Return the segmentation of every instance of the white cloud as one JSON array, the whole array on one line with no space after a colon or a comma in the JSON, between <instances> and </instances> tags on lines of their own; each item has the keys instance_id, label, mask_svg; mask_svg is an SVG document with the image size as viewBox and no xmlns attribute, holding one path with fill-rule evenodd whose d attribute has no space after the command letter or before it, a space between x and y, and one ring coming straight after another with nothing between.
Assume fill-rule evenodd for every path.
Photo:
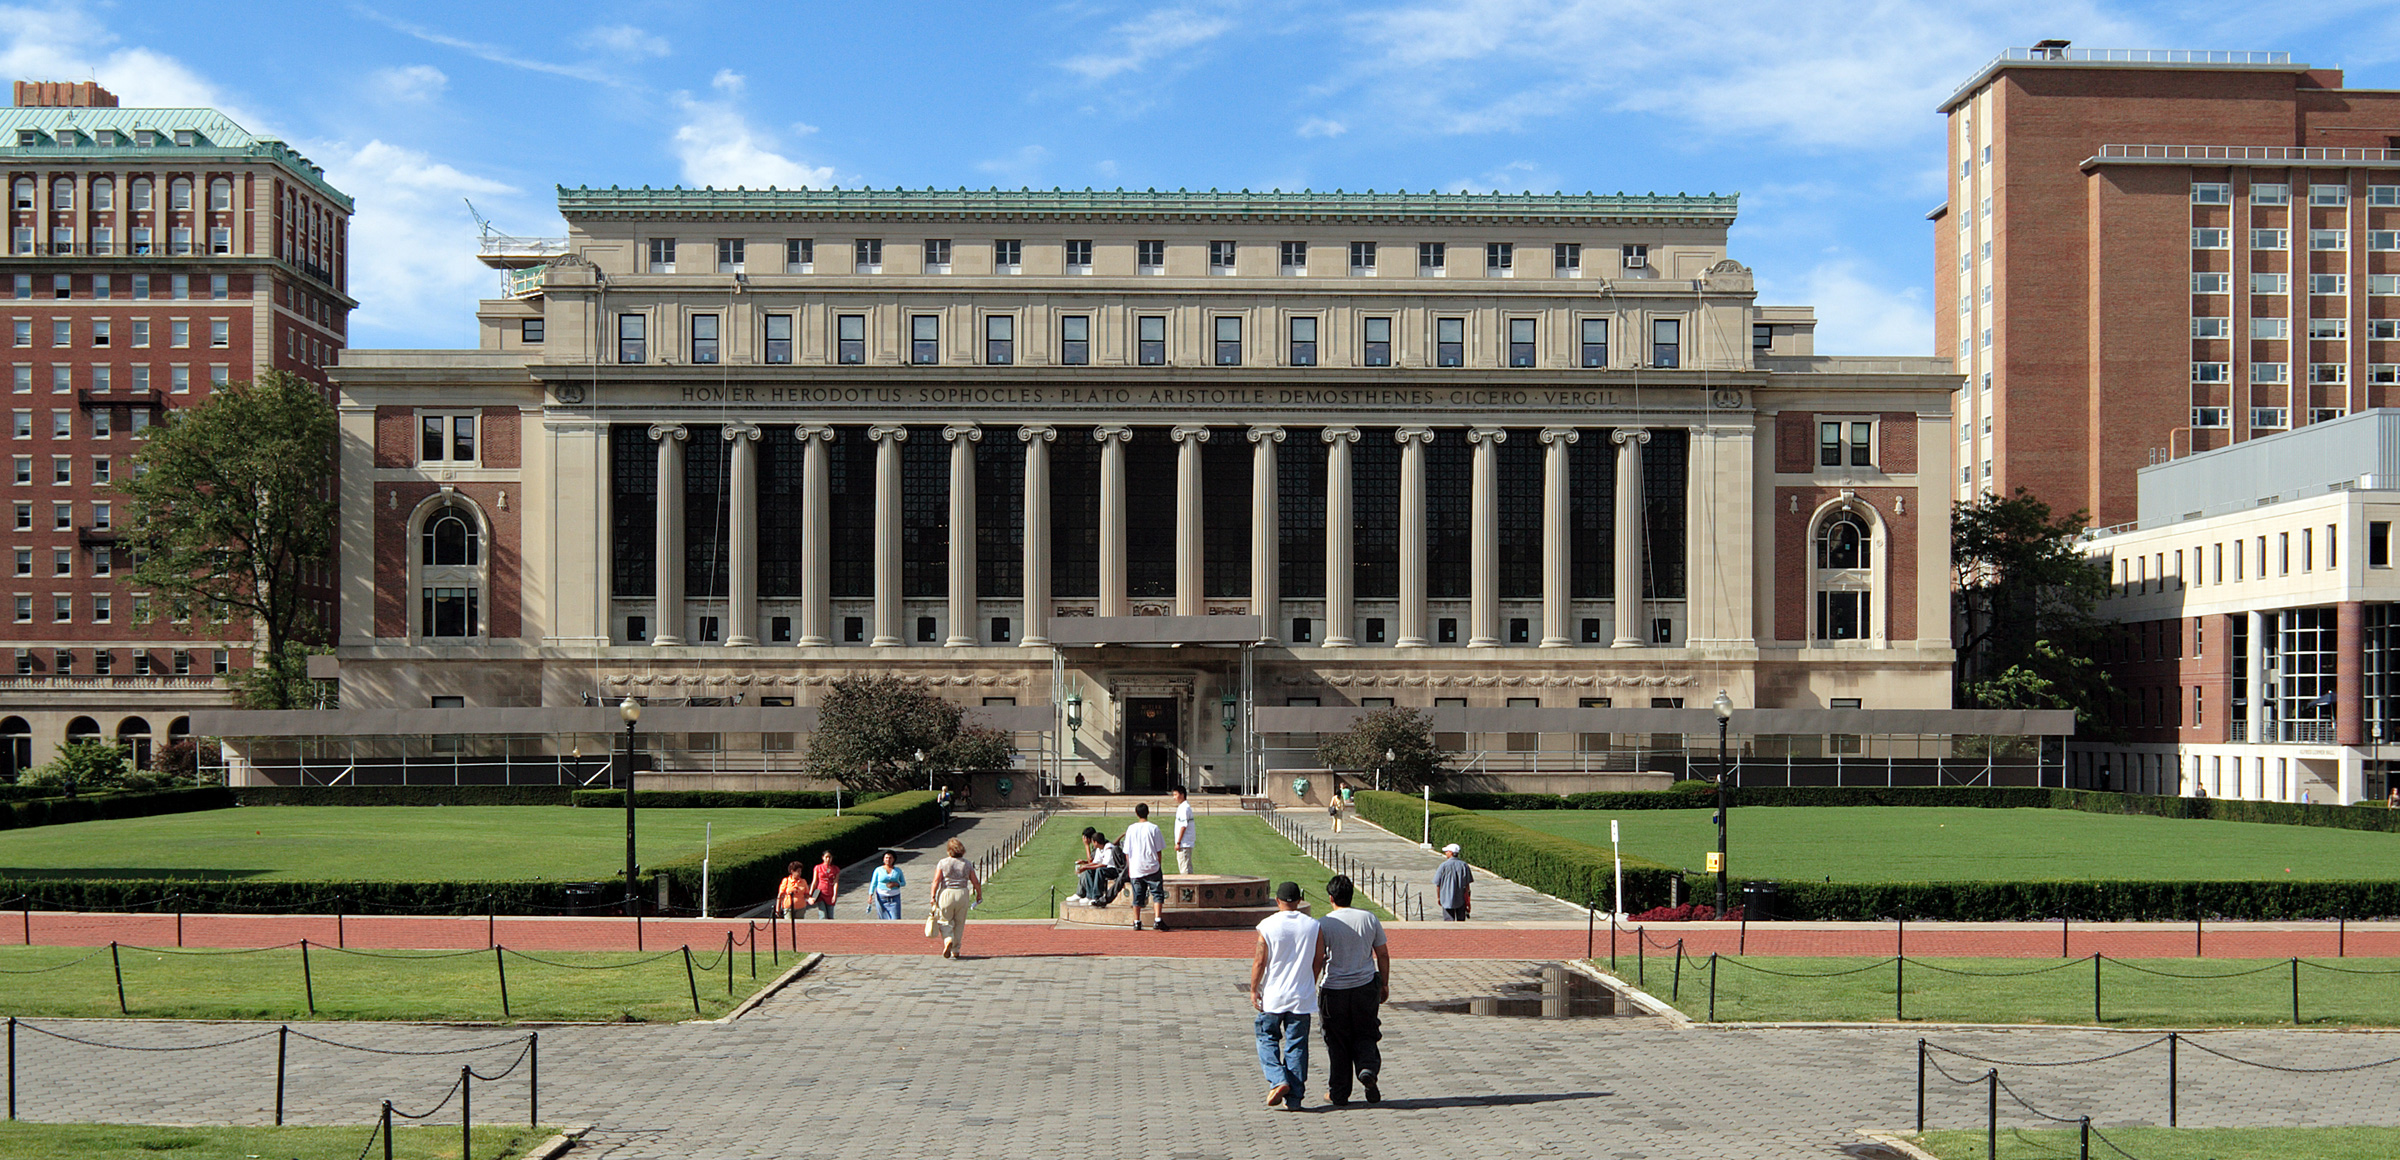
<instances>
[{"instance_id":1,"label":"white cloud","mask_svg":"<svg viewBox=\"0 0 2400 1160\"><path fill-rule=\"evenodd\" d=\"M581 47L610 52L620 56L638 58L663 57L671 54L671 47L666 40L631 25L618 24L592 28L581 35L576 42Z\"/></svg>"},{"instance_id":2,"label":"white cloud","mask_svg":"<svg viewBox=\"0 0 2400 1160\"><path fill-rule=\"evenodd\" d=\"M1489 171L1474 178L1450 182L1445 188L1452 192L1475 193L1519 192L1550 192L1558 189L1558 180L1552 171L1531 161L1518 160Z\"/></svg>"},{"instance_id":3,"label":"white cloud","mask_svg":"<svg viewBox=\"0 0 2400 1160\"><path fill-rule=\"evenodd\" d=\"M418 151L374 139L359 148L336 142L308 142L307 152L325 166L327 181L355 197L356 210L351 225L351 285L360 288L361 305L353 316L352 338L355 345L372 346L403 336L412 343L429 334L458 333L476 300L496 295L496 276L475 257L476 228L465 199L472 197L486 214L497 214L502 230L524 235L564 235L565 228L550 209L501 182L469 174Z\"/></svg>"},{"instance_id":4,"label":"white cloud","mask_svg":"<svg viewBox=\"0 0 2400 1160\"><path fill-rule=\"evenodd\" d=\"M1797 280L1798 293L1789 293L1772 278L1761 277L1760 302L1791 302L1814 306L1818 323L1814 348L1821 354L1933 356L1934 323L1923 289L1895 277L1880 277L1851 258L1833 258L1819 263Z\"/></svg>"},{"instance_id":5,"label":"white cloud","mask_svg":"<svg viewBox=\"0 0 2400 1160\"><path fill-rule=\"evenodd\" d=\"M740 96L746 85L746 77L727 68L722 68L711 78L711 86L729 97Z\"/></svg>"},{"instance_id":6,"label":"white cloud","mask_svg":"<svg viewBox=\"0 0 2400 1160\"><path fill-rule=\"evenodd\" d=\"M1296 130L1297 134L1304 138L1328 138L1337 137L1347 132L1347 125L1339 121L1319 117L1306 120Z\"/></svg>"},{"instance_id":7,"label":"white cloud","mask_svg":"<svg viewBox=\"0 0 2400 1160\"><path fill-rule=\"evenodd\" d=\"M1060 63L1062 67L1091 81L1101 81L1125 72L1138 72L1155 60L1204 43L1224 34L1232 27L1231 22L1187 7L1156 10L1109 30L1109 45L1100 52L1077 56Z\"/></svg>"},{"instance_id":8,"label":"white cloud","mask_svg":"<svg viewBox=\"0 0 2400 1160\"><path fill-rule=\"evenodd\" d=\"M773 138L752 125L730 101L702 101L681 93L672 98L684 121L676 128L671 147L681 162L685 182L698 185L797 188L832 185L835 175L831 166L812 166L780 153ZM730 94L739 91L739 74L719 72L716 87Z\"/></svg>"},{"instance_id":9,"label":"white cloud","mask_svg":"<svg viewBox=\"0 0 2400 1160\"><path fill-rule=\"evenodd\" d=\"M1037 144L1028 144L1004 156L977 162L975 168L980 172L1017 184L1031 184L1037 180L1050 154L1046 148Z\"/></svg>"},{"instance_id":10,"label":"white cloud","mask_svg":"<svg viewBox=\"0 0 2400 1160\"><path fill-rule=\"evenodd\" d=\"M419 40L457 50L488 62L529 71L612 86L624 86L625 80L610 69L590 64L569 64L527 57L502 46L470 40L399 20L363 5L354 5L353 10L362 16Z\"/></svg>"},{"instance_id":11,"label":"white cloud","mask_svg":"<svg viewBox=\"0 0 2400 1160\"><path fill-rule=\"evenodd\" d=\"M405 67L377 69L370 76L370 86L377 95L387 100L404 103L426 102L439 96L447 89L448 77L441 70L429 65L414 65Z\"/></svg>"},{"instance_id":12,"label":"white cloud","mask_svg":"<svg viewBox=\"0 0 2400 1160\"><path fill-rule=\"evenodd\" d=\"M216 86L174 58L145 48L117 46L117 38L107 27L74 8L0 7L0 70L15 78L66 81L95 80L118 96L125 107L216 108L252 131L269 131L261 121L240 108Z\"/></svg>"}]
</instances>

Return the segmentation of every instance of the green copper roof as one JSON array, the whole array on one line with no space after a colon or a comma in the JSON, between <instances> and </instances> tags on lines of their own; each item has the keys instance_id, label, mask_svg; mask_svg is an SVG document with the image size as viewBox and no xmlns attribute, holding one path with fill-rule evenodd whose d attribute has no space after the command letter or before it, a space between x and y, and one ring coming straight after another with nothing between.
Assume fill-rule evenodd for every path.
<instances>
[{"instance_id":1,"label":"green copper roof","mask_svg":"<svg viewBox=\"0 0 2400 1160\"><path fill-rule=\"evenodd\" d=\"M1412 192L1073 190L867 189L567 188L558 187L559 211L569 218L642 217L801 217L824 216L926 217L1014 217L1267 218L1280 219L1521 221L1525 220L1655 222L1724 226L1735 220L1739 194L1530 194Z\"/></svg>"},{"instance_id":2,"label":"green copper roof","mask_svg":"<svg viewBox=\"0 0 2400 1160\"><path fill-rule=\"evenodd\" d=\"M120 158L152 162L174 159L271 162L278 165L348 211L353 199L326 182L322 169L280 139L252 134L213 108L4 107L0 109L0 157L95 161ZM152 146L138 146L136 134L144 129L156 134ZM115 144L99 145L97 134L104 129L115 132ZM175 144L179 130L192 133L191 145ZM26 130L39 134L35 144L18 144Z\"/></svg>"}]
</instances>

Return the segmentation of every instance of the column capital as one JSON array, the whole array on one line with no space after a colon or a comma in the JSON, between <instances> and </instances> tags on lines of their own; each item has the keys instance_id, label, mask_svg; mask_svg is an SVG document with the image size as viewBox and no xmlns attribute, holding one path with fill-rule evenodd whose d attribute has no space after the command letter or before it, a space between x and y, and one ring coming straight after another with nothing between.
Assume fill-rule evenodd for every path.
<instances>
[{"instance_id":1,"label":"column capital","mask_svg":"<svg viewBox=\"0 0 2400 1160\"><path fill-rule=\"evenodd\" d=\"M1283 427L1274 425L1261 425L1248 428L1247 437L1252 443L1281 442L1286 441L1286 432Z\"/></svg>"},{"instance_id":2,"label":"column capital","mask_svg":"<svg viewBox=\"0 0 2400 1160\"><path fill-rule=\"evenodd\" d=\"M1132 436L1131 426L1116 425L1094 427L1092 434L1095 441L1105 445L1111 442L1129 442Z\"/></svg>"},{"instance_id":3,"label":"column capital","mask_svg":"<svg viewBox=\"0 0 2400 1160\"><path fill-rule=\"evenodd\" d=\"M870 440L877 442L889 440L895 443L904 442L908 436L907 426L894 424L877 424L869 427L867 433Z\"/></svg>"},{"instance_id":4,"label":"column capital","mask_svg":"<svg viewBox=\"0 0 2400 1160\"><path fill-rule=\"evenodd\" d=\"M1648 430L1643 428L1616 428L1611 431L1610 440L1617 444L1645 444L1652 440Z\"/></svg>"},{"instance_id":5,"label":"column capital","mask_svg":"<svg viewBox=\"0 0 2400 1160\"><path fill-rule=\"evenodd\" d=\"M942 427L942 434L945 440L956 443L962 439L971 442L979 442L983 437L980 425L971 424L949 424Z\"/></svg>"},{"instance_id":6,"label":"column capital","mask_svg":"<svg viewBox=\"0 0 2400 1160\"><path fill-rule=\"evenodd\" d=\"M690 431L682 424L653 424L649 429L649 437L653 440L663 440L688 441Z\"/></svg>"},{"instance_id":7,"label":"column capital","mask_svg":"<svg viewBox=\"0 0 2400 1160\"><path fill-rule=\"evenodd\" d=\"M835 440L835 431L832 426L820 424L801 424L793 428L795 438L804 444L815 439L829 443Z\"/></svg>"},{"instance_id":8,"label":"column capital","mask_svg":"<svg viewBox=\"0 0 2400 1160\"><path fill-rule=\"evenodd\" d=\"M761 439L762 431L757 425L746 421L739 421L722 425L721 436L727 443L742 440L755 441Z\"/></svg>"},{"instance_id":9,"label":"column capital","mask_svg":"<svg viewBox=\"0 0 2400 1160\"><path fill-rule=\"evenodd\" d=\"M1177 424L1170 429L1171 440L1179 444L1188 442L1206 443L1210 437L1210 430L1206 425L1194 424Z\"/></svg>"},{"instance_id":10,"label":"column capital","mask_svg":"<svg viewBox=\"0 0 2400 1160\"><path fill-rule=\"evenodd\" d=\"M1329 444L1358 442L1361 435L1360 429L1355 427L1326 427L1321 430L1321 439Z\"/></svg>"},{"instance_id":11,"label":"column capital","mask_svg":"<svg viewBox=\"0 0 2400 1160\"><path fill-rule=\"evenodd\" d=\"M1435 432L1431 427L1418 426L1416 427L1400 427L1395 430L1395 441L1405 447L1413 443L1421 443L1429 445L1434 440Z\"/></svg>"},{"instance_id":12,"label":"column capital","mask_svg":"<svg viewBox=\"0 0 2400 1160\"><path fill-rule=\"evenodd\" d=\"M1541 442L1546 445L1557 444L1573 444L1579 442L1580 434L1578 429L1571 427L1545 427L1540 430L1539 437Z\"/></svg>"},{"instance_id":13,"label":"column capital","mask_svg":"<svg viewBox=\"0 0 2400 1160\"><path fill-rule=\"evenodd\" d=\"M1485 426L1472 426L1467 429L1467 438L1470 444L1479 444L1487 442L1494 444L1504 443L1507 438L1507 432L1505 428Z\"/></svg>"},{"instance_id":14,"label":"column capital","mask_svg":"<svg viewBox=\"0 0 2400 1160\"><path fill-rule=\"evenodd\" d=\"M1040 442L1054 442L1057 437L1057 427L1046 425L1029 425L1018 428L1018 437L1026 443Z\"/></svg>"}]
</instances>

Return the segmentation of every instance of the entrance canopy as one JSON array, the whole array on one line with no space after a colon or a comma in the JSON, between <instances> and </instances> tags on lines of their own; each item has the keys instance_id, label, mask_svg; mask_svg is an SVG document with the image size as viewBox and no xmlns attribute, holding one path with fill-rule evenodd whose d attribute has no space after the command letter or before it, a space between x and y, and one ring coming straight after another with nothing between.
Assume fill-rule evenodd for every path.
<instances>
[{"instance_id":1,"label":"entrance canopy","mask_svg":"<svg viewBox=\"0 0 2400 1160\"><path fill-rule=\"evenodd\" d=\"M1111 645L1144 645L1239 646L1257 643L1265 633L1263 617L1249 615L1226 615L1218 616L1151 616L1055 618L1050 622L1049 641L1056 647L1093 647Z\"/></svg>"}]
</instances>

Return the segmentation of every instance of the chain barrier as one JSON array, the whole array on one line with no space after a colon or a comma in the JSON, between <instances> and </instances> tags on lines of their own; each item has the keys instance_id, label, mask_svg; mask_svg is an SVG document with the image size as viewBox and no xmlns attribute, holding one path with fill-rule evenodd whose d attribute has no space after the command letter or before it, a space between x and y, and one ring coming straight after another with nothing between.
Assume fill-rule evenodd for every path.
<instances>
[{"instance_id":1,"label":"chain barrier","mask_svg":"<svg viewBox=\"0 0 2400 1160\"><path fill-rule=\"evenodd\" d=\"M1925 1046L1930 1050L1997 1066L2026 1067L2058 1067L2083 1065L2121 1058L2169 1041L2169 1036L2161 1035L2153 1039L2125 1050L2083 1059L2055 1061L2031 1061L1996 1059L1952 1048L1928 1041Z\"/></svg>"},{"instance_id":2,"label":"chain barrier","mask_svg":"<svg viewBox=\"0 0 2400 1160\"><path fill-rule=\"evenodd\" d=\"M1803 973L1780 971L1742 962L1733 956L1723 956L1723 962L1760 974L1789 978L1811 979L1839 977L1858 974L1887 967L1901 959L1887 958L1852 969L1822 973ZM1664 944L1667 948L1671 949L1677 944ZM1911 962L1917 962L1921 960L1905 960Z\"/></svg>"}]
</instances>

